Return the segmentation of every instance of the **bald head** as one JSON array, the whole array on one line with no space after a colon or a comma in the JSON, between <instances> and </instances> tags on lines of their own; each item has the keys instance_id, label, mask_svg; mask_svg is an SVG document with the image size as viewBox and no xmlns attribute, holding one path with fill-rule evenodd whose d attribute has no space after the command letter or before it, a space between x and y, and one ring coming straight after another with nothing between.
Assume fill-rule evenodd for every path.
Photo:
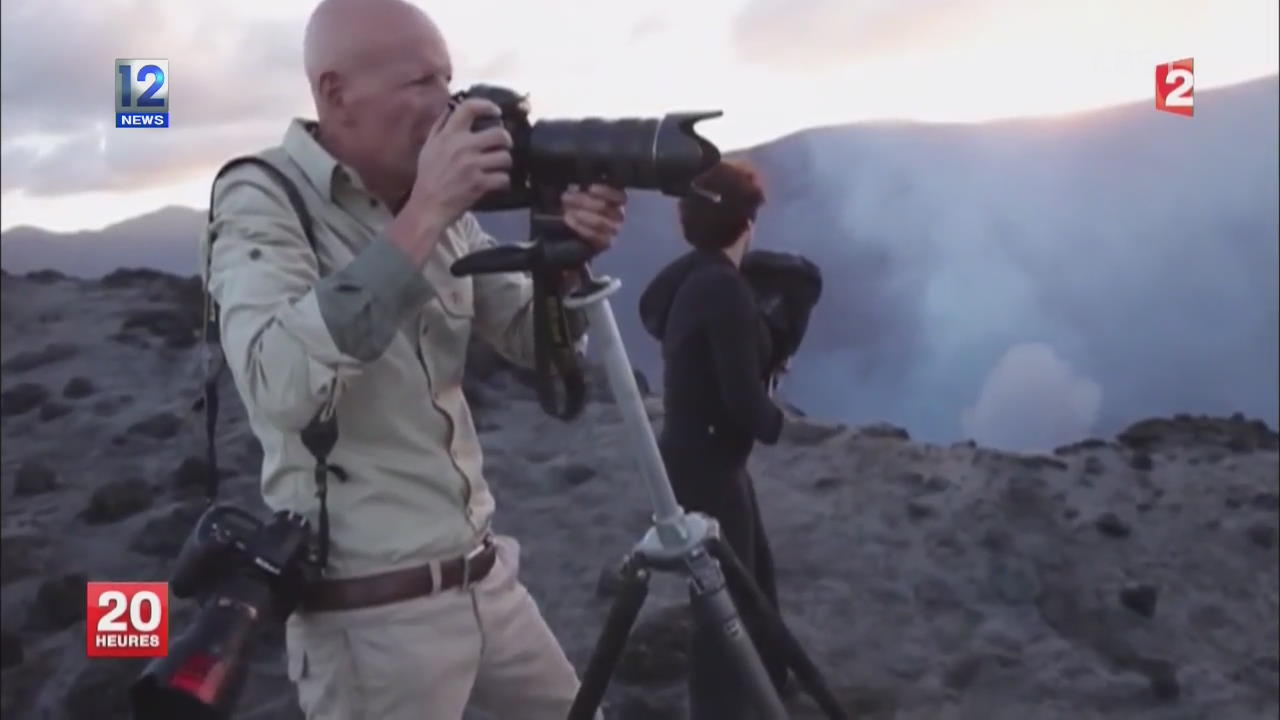
<instances>
[{"instance_id":1,"label":"bald head","mask_svg":"<svg viewBox=\"0 0 1280 720\"><path fill-rule=\"evenodd\" d=\"M318 87L324 74L329 71L349 75L389 61L396 61L406 45L417 43L430 43L443 47L444 41L437 27L422 10L402 0L322 0L313 11L306 28L304 40L304 64L306 73L313 90Z\"/></svg>"},{"instance_id":2,"label":"bald head","mask_svg":"<svg viewBox=\"0 0 1280 720\"><path fill-rule=\"evenodd\" d=\"M322 0L312 13L304 36L304 65L315 103L321 144L340 161L355 169L367 187L384 186L391 195L411 188L416 170L416 158L433 123L448 106L452 76L451 60L442 34L422 10L402 0Z\"/></svg>"}]
</instances>

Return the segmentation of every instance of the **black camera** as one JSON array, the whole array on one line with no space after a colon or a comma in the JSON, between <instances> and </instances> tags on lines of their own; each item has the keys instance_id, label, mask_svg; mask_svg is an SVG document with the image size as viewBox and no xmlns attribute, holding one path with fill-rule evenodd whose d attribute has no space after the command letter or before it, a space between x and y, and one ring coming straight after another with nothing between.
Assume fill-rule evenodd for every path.
<instances>
[{"instance_id":1,"label":"black camera","mask_svg":"<svg viewBox=\"0 0 1280 720\"><path fill-rule=\"evenodd\" d=\"M202 515L180 553L169 585L177 598L197 598L200 606L193 623L171 643L168 655L152 662L130 689L135 720L223 720L229 717L244 686L250 654L267 623L283 623L296 607L305 585L318 579L321 570L308 522L300 515L282 510L265 523L244 510L226 505L213 505Z\"/></svg>"},{"instance_id":2,"label":"black camera","mask_svg":"<svg viewBox=\"0 0 1280 720\"><path fill-rule=\"evenodd\" d=\"M607 283L592 278L587 265L596 251L562 222L560 197L565 188L602 184L614 187L656 190L673 197L703 192L694 184L697 177L721 160L718 148L693 130L698 121L722 115L720 111L673 113L656 118L553 120L530 121L527 98L507 88L479 84L453 96L455 104L474 97L489 100L500 109L500 117L479 119L472 126L474 132L501 125L512 138L510 187L484 195L472 208L475 212L529 208L529 244L502 245L473 252L455 261L449 270L456 277L493 273L528 273L533 277L535 346L539 401L548 413L569 421L578 414L586 398L585 378L573 348L562 295L563 273L576 271L581 280L574 294L579 301L607 291ZM564 395L557 393L556 382L564 384Z\"/></svg>"},{"instance_id":3,"label":"black camera","mask_svg":"<svg viewBox=\"0 0 1280 720\"><path fill-rule=\"evenodd\" d=\"M455 104L469 98L484 98L496 104L502 117L479 119L472 130L481 130L501 123L513 139L510 189L485 195L473 209L480 211L526 208L536 203L538 189L559 190L577 184L603 183L618 187L657 190L670 195L687 194L693 179L720 160L720 153L713 144L696 134L693 127L697 122L722 115L720 111L673 113L657 118L549 120L529 121L530 106L527 97L507 88L490 85L476 85L453 96Z\"/></svg>"}]
</instances>

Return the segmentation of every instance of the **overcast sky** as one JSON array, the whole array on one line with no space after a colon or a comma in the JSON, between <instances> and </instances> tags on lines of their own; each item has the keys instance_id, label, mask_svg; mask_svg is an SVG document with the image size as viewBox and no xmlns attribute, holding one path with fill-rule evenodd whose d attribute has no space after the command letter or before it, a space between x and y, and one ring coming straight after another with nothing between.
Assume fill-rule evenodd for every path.
<instances>
[{"instance_id":1,"label":"overcast sky","mask_svg":"<svg viewBox=\"0 0 1280 720\"><path fill-rule=\"evenodd\" d=\"M727 116L701 126L724 149L759 143L805 127L866 120L979 121L1002 117L1059 113L1151 98L1155 63L1194 56L1199 90L1277 73L1278 17L1276 0L652 0L553 0L488 2L441 0L419 3L438 21L451 45L458 88L477 81L498 82L531 92L535 114L545 117L655 115L674 110L723 109ZM312 112L300 65L301 32L314 0L96 0L4 0L2 13L2 228L31 223L56 230L92 229L169 204L205 206L211 173L223 159L277 142L289 118ZM172 128L163 130L114 129L114 66L116 57L168 58Z\"/></svg>"}]
</instances>

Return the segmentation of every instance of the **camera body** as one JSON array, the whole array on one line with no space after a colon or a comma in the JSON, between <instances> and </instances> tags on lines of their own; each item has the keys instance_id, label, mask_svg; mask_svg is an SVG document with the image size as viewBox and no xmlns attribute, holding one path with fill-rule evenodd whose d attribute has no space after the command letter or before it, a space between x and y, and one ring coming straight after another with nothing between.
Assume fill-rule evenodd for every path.
<instances>
[{"instance_id":1,"label":"camera body","mask_svg":"<svg viewBox=\"0 0 1280 720\"><path fill-rule=\"evenodd\" d=\"M136 720L187 718L194 720L224 720L231 715L246 677L250 655L266 623L283 623L296 607L307 584L319 578L322 569L313 546L311 528L304 516L288 511L277 512L265 523L242 509L226 505L213 505L202 515L180 552L169 586L177 598L196 598L201 605L192 624L171 643L169 655L153 662L130 689Z\"/></svg>"},{"instance_id":2,"label":"camera body","mask_svg":"<svg viewBox=\"0 0 1280 720\"><path fill-rule=\"evenodd\" d=\"M171 580L171 588L176 597L204 599L234 577L268 586L272 599L272 612L281 622L292 612L301 588L311 580L318 579L321 570L313 551L310 525L302 515L288 511L277 512L265 523L242 509L227 505L214 505L203 514L179 554Z\"/></svg>"}]
</instances>

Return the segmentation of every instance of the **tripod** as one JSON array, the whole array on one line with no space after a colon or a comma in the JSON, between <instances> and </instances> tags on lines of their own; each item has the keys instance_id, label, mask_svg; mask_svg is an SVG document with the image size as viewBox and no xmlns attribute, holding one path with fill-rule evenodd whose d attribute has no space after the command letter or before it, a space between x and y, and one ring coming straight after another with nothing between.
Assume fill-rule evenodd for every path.
<instances>
[{"instance_id":1,"label":"tripod","mask_svg":"<svg viewBox=\"0 0 1280 720\"><path fill-rule=\"evenodd\" d=\"M654 509L652 526L626 557L620 569L622 583L567 719L590 720L597 711L647 594L651 571L678 573L688 579L695 621L713 630L726 658L759 710L759 720L787 720L788 715L741 619L723 573L727 571L746 596L735 601L743 602L773 646L780 648L798 683L833 720L846 718L811 660L720 534L717 522L701 513L685 513L675 498L608 298L622 286L618 279L593 277L589 269L590 249L563 223L557 187L542 187L530 196L530 245L505 245L477 251L455 262L450 269L455 276L502 272L533 272L535 325L538 329L539 396L545 411L569 421L581 410L585 388L569 342L562 309L585 311L593 343L599 345L610 388L620 411ZM559 272L579 267L581 279L578 289L565 297L551 288ZM549 372L552 364L564 386L564 403L559 403Z\"/></svg>"},{"instance_id":2,"label":"tripod","mask_svg":"<svg viewBox=\"0 0 1280 720\"><path fill-rule=\"evenodd\" d=\"M699 513L686 513L677 503L608 299L622 286L616 278L586 278L580 289L565 299L565 307L585 309L594 340L599 344L611 390L620 410L654 508L653 525L627 555L620 568L621 584L567 720L590 720L596 712L646 598L651 571L670 572L687 577L695 621L713 629L726 659L757 706L760 720L786 720L788 714L740 618L738 610L726 584L725 571L746 591L747 598L738 598L781 650L800 685L833 720L846 717L808 656L720 534L715 520Z\"/></svg>"}]
</instances>

